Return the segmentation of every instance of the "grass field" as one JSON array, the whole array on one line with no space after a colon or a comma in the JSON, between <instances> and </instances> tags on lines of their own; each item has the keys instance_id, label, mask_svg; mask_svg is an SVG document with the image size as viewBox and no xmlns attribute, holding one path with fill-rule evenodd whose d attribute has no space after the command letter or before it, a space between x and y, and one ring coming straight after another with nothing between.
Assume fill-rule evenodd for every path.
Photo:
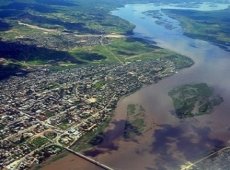
<instances>
[{"instance_id":1,"label":"grass field","mask_svg":"<svg viewBox=\"0 0 230 170\"><path fill-rule=\"evenodd\" d=\"M106 63L115 62L122 62L124 63L129 62L133 62L139 60L143 60L154 59L171 56L171 55L176 54L172 52L164 49L159 48L155 46L139 40L130 38L122 38L120 39L113 39L109 44L105 45L100 45L91 47L87 47L77 48L70 51L70 54L75 57L76 57L76 59L83 62L89 63L108 62ZM89 58L87 59L87 56L95 56L97 57Z\"/></svg>"},{"instance_id":2,"label":"grass field","mask_svg":"<svg viewBox=\"0 0 230 170\"><path fill-rule=\"evenodd\" d=\"M93 46L87 46L74 48L68 51L60 51L41 47L37 47L34 45L26 45L14 42L0 42L1 47L0 50L1 54L6 57L4 61L5 65L0 66L0 74L2 71L2 78L6 78L10 76L10 75L14 75L22 69L33 68L44 66L48 67L52 70L55 71L77 67L81 65L87 64L110 63L117 63L124 64L129 62L133 62L143 60L147 60L158 59L168 57L179 65L180 59L181 56L175 53L168 50L162 49L151 44L138 39L128 38L114 38L110 39L108 44L97 45ZM7 69L9 74L5 75ZM6 64L8 63L12 65Z\"/></svg>"},{"instance_id":3,"label":"grass field","mask_svg":"<svg viewBox=\"0 0 230 170\"><path fill-rule=\"evenodd\" d=\"M30 141L30 143L34 149L36 149L40 147L49 142L48 139L47 139L44 137L37 137L33 139Z\"/></svg>"},{"instance_id":4,"label":"grass field","mask_svg":"<svg viewBox=\"0 0 230 170\"><path fill-rule=\"evenodd\" d=\"M28 1L14 0L3 0L0 5L0 13L1 17L0 24L1 28L0 33L1 40L0 41L0 58L4 58L7 62L17 65L17 69L10 70L11 66L0 67L0 73L7 70L9 76L0 76L4 78L17 74L21 69L34 68L38 66L52 66L52 70L60 70L79 66L85 64L110 63L117 62L122 64L139 60L150 59L154 59L172 55L173 53L156 47L139 39L128 38L112 39L109 44L102 44L86 46L87 45L80 46L76 45L77 40L74 38L76 34L109 34L113 33L120 34L130 34L135 26L126 21L110 14L110 11L128 2L120 0L116 1L99 0L99 1L92 0L86 1L81 0L65 1L56 1L32 0ZM89 3L93 2L93 6Z\"/></svg>"}]
</instances>

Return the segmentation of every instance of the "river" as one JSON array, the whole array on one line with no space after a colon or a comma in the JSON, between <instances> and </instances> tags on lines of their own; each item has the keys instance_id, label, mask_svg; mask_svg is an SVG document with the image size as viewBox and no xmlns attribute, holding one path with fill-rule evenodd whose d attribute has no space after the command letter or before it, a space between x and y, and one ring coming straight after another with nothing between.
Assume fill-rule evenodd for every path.
<instances>
[{"instance_id":1,"label":"river","mask_svg":"<svg viewBox=\"0 0 230 170\"><path fill-rule=\"evenodd\" d=\"M134 36L147 39L156 42L158 46L168 49L190 57L196 62L192 67L179 71L179 73L160 81L156 84L145 87L134 93L120 100L115 111L114 117L109 126L105 132L105 139L103 143L86 154L97 160L115 169L134 170L140 170L144 169L148 170L157 169L161 170L168 169L172 170L179 169L181 165L188 161L194 161L199 159L213 150L230 144L230 76L227 75L230 73L230 53L208 42L184 36L182 29L177 21L166 16L163 17L173 25L173 29L168 29L161 25L156 24L153 18L142 13L149 10L172 9L188 9L188 7L183 7L173 4L162 5L150 4L129 4L112 12L112 14L120 17L137 26L134 30ZM220 105L210 114L181 120L172 115L173 105L168 93L174 87L189 83L206 83L214 88L216 93L220 94L224 98L224 102ZM133 140L124 140L122 137L126 115L126 109L128 104L139 104L143 106L145 110L145 120L149 130ZM204 3L191 8L195 10L208 11L227 8L227 5L220 4L212 5Z\"/></svg>"}]
</instances>

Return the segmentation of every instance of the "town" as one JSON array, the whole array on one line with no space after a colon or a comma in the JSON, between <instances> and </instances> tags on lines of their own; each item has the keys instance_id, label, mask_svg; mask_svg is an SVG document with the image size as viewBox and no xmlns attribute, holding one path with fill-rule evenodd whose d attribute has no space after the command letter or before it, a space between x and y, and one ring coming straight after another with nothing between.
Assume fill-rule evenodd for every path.
<instances>
[{"instance_id":1,"label":"town","mask_svg":"<svg viewBox=\"0 0 230 170\"><path fill-rule=\"evenodd\" d=\"M26 169L30 167L35 163L39 164L47 158L61 152L63 147L70 147L83 136L88 132L94 130L107 119L112 116L112 112L115 108L120 97L131 93L142 87L143 85L152 84L163 78L171 75L177 72L178 64L168 57L158 59L138 61L121 65L117 63L109 64L87 65L83 67L74 68L57 71L53 71L48 68L41 68L22 77L15 76L5 81L0 82L0 116L0 167L10 169ZM191 65L185 61L184 66Z\"/></svg>"}]
</instances>

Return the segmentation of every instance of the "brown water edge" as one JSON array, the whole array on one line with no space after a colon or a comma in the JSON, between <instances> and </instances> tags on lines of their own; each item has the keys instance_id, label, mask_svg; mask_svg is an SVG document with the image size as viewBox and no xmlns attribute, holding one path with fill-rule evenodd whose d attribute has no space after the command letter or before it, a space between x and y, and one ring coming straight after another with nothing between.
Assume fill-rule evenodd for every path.
<instances>
[{"instance_id":1,"label":"brown water edge","mask_svg":"<svg viewBox=\"0 0 230 170\"><path fill-rule=\"evenodd\" d=\"M227 145L230 138L230 134L229 132L230 126L228 121L230 117L229 110L230 93L228 87L228 79L218 82L219 76L214 76L215 81L205 76L208 73L201 72L202 61L196 62L196 64L190 68L182 70L177 74L162 80L156 84L145 87L127 97L121 99L118 104L113 118L107 129L105 131L105 138L102 144L87 152L86 155L90 156L98 161L116 169L134 170L147 169L173 169L171 170L179 169L179 166L187 161L193 161L197 160L213 150L214 149ZM168 91L174 87L184 83L207 82L216 88L214 90L224 98L224 102L214 110L211 114L183 120L179 120L169 112L173 110L172 102L168 95ZM122 139L128 104L141 104L145 109L145 120L147 125L146 132L134 140L130 141ZM50 165L62 168L58 166L60 162L67 161L69 165L65 167L76 168L79 160L69 161L73 159L71 155L68 156L55 162ZM92 168L90 164L83 167L87 170ZM205 71L211 72L209 69Z\"/></svg>"},{"instance_id":2,"label":"brown water edge","mask_svg":"<svg viewBox=\"0 0 230 170\"><path fill-rule=\"evenodd\" d=\"M145 169L149 168L162 169L178 169L180 165L188 160L193 161L198 159L216 148L224 146L228 141L230 136L229 131L230 127L228 121L229 116L228 113L220 111L225 107L223 103L219 108L216 108L212 114L184 120L179 120L167 112L164 114L153 114L152 112L146 111L147 115L146 120L149 122L153 121L151 130L148 131L133 141L126 141L121 138L122 132L120 130L120 137L115 139L114 138L108 139L112 136L107 135L104 143L97 147L93 154L89 152L93 158L116 169ZM135 98L140 98L138 93L132 96L132 101L124 99L118 106L115 117L109 128L108 127L107 132L112 130L113 128L115 133L119 133L115 127L117 122L123 122L126 114L125 108L130 103L135 103ZM145 107L146 103L141 103L146 109L150 106Z\"/></svg>"},{"instance_id":3,"label":"brown water edge","mask_svg":"<svg viewBox=\"0 0 230 170\"><path fill-rule=\"evenodd\" d=\"M123 99L119 102L113 119L105 134L105 139L103 143L90 152L86 152L86 155L91 156L95 159L116 169L161 169L179 169L180 165L188 161L195 161L214 150L229 144L230 134L230 126L229 122L230 114L229 112L230 108L229 103L230 99L229 82L229 78L221 76L228 74L230 70L226 69L229 64L229 59L223 58L221 63L210 59L210 62L194 59L197 63L192 67L181 71L177 74L160 81L159 83L143 88L135 93ZM224 98L224 102L219 106L215 108L211 114L180 120L170 113L173 109L172 102L168 95L168 93L172 88L182 84L198 83L205 82L214 87L215 91ZM134 140L132 141L125 141L122 137L123 130L126 117L126 109L128 104L140 104L146 109L146 120L149 130Z\"/></svg>"},{"instance_id":4,"label":"brown water edge","mask_svg":"<svg viewBox=\"0 0 230 170\"><path fill-rule=\"evenodd\" d=\"M170 77L166 78L155 84L141 89L135 93L120 100L115 111L115 114L109 126L105 131L105 138L102 144L98 146L85 154L115 169L129 170L156 169L162 170L166 169L173 170L179 169L180 165L188 160L191 161L197 160L205 155L215 149L229 144L230 134L230 126L229 122L230 118L230 78L228 75L230 72L230 53L225 52L219 48L199 40L195 41L182 37L172 37L166 33L162 41L158 40L159 46L179 53L190 57L195 61L195 65L176 74ZM168 95L168 91L177 86L192 83L206 83L215 88L216 93L220 94L224 98L224 102L219 106L215 108L211 114L180 120L170 113L173 109L172 102ZM126 110L128 104L141 104L145 109L145 119L148 130L134 140L127 141L122 138L123 131L126 118ZM152 34L157 30L150 31L155 27L151 25L143 28L149 28L144 35ZM190 47L189 42L196 44L197 47ZM136 20L135 15L130 16ZM63 160L57 160L55 164ZM85 167L86 170L91 168ZM142 28L143 24L139 24ZM74 167L74 163L70 166Z\"/></svg>"},{"instance_id":5,"label":"brown water edge","mask_svg":"<svg viewBox=\"0 0 230 170\"><path fill-rule=\"evenodd\" d=\"M103 170L103 169L88 161L84 159L70 153L68 155L54 162L48 162L52 160L46 160L48 161L44 162L41 169L46 170Z\"/></svg>"},{"instance_id":6,"label":"brown water edge","mask_svg":"<svg viewBox=\"0 0 230 170\"><path fill-rule=\"evenodd\" d=\"M216 108L212 114L184 120L179 120L168 112L165 114L154 114L150 112L151 108L151 100L147 103L142 98L141 92L138 92L126 98L122 99L118 104L114 118L105 132L105 139L103 143L94 150L91 154L92 157L97 160L116 169L145 169L145 167L158 167L157 170L162 165L166 165L167 169L174 169L187 160L197 160L205 154L209 152L214 148L219 147L226 144L230 136L228 132L230 127L228 121L229 116L227 112L225 112L225 108L228 107L226 102L221 105L220 107ZM138 101L146 110L146 120L148 127L153 127L134 141L126 141L121 138L124 126L124 121L126 118L126 108L129 103L135 103ZM82 160L71 154L43 168L44 169L83 169L90 170L95 168L89 163ZM149 91L150 87L146 87L145 90Z\"/></svg>"}]
</instances>

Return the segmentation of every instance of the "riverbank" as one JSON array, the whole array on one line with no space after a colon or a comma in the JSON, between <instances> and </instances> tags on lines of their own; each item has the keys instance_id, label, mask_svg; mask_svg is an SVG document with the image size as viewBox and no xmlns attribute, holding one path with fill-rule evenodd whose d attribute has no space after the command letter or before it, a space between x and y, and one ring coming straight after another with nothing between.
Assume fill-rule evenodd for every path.
<instances>
[{"instance_id":1,"label":"riverbank","mask_svg":"<svg viewBox=\"0 0 230 170\"><path fill-rule=\"evenodd\" d=\"M205 12L192 10L163 10L163 12L167 14L170 17L175 19L179 21L183 29L185 35L194 39L199 39L211 42L220 47L226 50L230 50L230 41L229 24L228 17L230 14L230 8L228 8L228 9L209 12Z\"/></svg>"},{"instance_id":2,"label":"riverbank","mask_svg":"<svg viewBox=\"0 0 230 170\"><path fill-rule=\"evenodd\" d=\"M145 5L128 5L123 8L113 12L114 14L123 18L136 25L134 32L135 36L143 37L149 40L153 40L161 47L167 48L191 57L195 60L195 65L178 73L164 79L153 85L143 88L119 102L116 109L115 116L106 131L106 142L93 149L89 156L117 169L142 169L146 168L169 169L179 169L181 165L188 161L194 161L205 155L218 146L222 147L227 144L230 137L227 129L229 128L228 122L229 116L228 112L229 108L230 94L229 86L230 82L229 78L224 78L221 76L227 74L229 61L229 53L210 43L190 38L183 35L179 28L172 30L166 29L162 26L157 25L150 17L143 15L144 9L149 9L151 5ZM213 110L211 114L183 120L178 119L170 113L174 108L168 93L173 88L184 84L197 83L204 82L214 87L215 91L224 98L224 102L219 106ZM134 140L125 140L121 138L125 124L127 110L126 109L129 104L139 104L143 106L146 111L145 116L149 130ZM177 26L176 20L172 20L173 24Z\"/></svg>"},{"instance_id":3,"label":"riverbank","mask_svg":"<svg viewBox=\"0 0 230 170\"><path fill-rule=\"evenodd\" d=\"M230 94L229 86L230 82L229 78L223 79L222 75L226 75L229 71L229 53L207 42L196 40L186 37L179 33L171 31L155 25L151 19L134 10L133 6L126 6L115 14L134 23L136 27L133 34L152 40L155 40L159 46L171 49L175 51L195 59L195 65L187 69L183 69L178 73L163 79L156 84L145 87L119 101L113 119L105 131L104 136L104 141L87 154L96 160L116 169L142 169L146 168L171 169L177 169L186 162L196 160L204 155L217 146L219 147L227 144L230 137L227 129L229 128L229 116L228 112L229 108ZM167 93L175 87L192 82L204 82L213 86L224 99L224 102L218 107L213 110L212 114L200 116L199 118L189 118L181 121L169 113L173 108L172 102ZM146 131L141 136L137 136L134 140L124 140L122 137L124 131L125 123L127 116L127 106L130 104L137 104L142 105L145 110Z\"/></svg>"},{"instance_id":4,"label":"riverbank","mask_svg":"<svg viewBox=\"0 0 230 170\"><path fill-rule=\"evenodd\" d=\"M147 64L145 68L150 68L150 66L155 66L151 72L151 69L145 70L147 71L151 73L152 74L145 74L149 76L144 76L145 71L141 69L139 72L137 67L131 67L137 69L136 72L142 75L137 77L142 77L143 81L142 79L137 80L142 82L142 85L141 85L125 94L130 96L130 93L134 93L144 85L146 84L150 84L155 81L147 81L150 80L156 80L156 82L166 77L171 76L181 69L183 69L191 66L194 64L192 60L186 57L179 55L175 55L175 53L173 53L174 58L170 55L164 57L162 55L162 60L157 54L156 60L144 59L143 64ZM81 151L87 155L90 148L95 147L99 145L105 141L107 141L105 136L107 136L108 135L103 133L110 121L113 115L112 114L104 120L103 123L99 124L96 128L86 132L84 134L72 147L74 150ZM165 60L167 64L163 67L159 67L160 65L159 61L165 62L163 61ZM157 80L154 77L157 73L159 76ZM139 60L140 67L141 66L143 66ZM138 136L142 134L141 131ZM127 66L121 66L125 68ZM121 77L125 78L125 75ZM133 81L127 81L130 83ZM160 54L164 55L165 53ZM122 98L122 94L120 97ZM158 65L155 64L158 63ZM52 163L52 158L51 161Z\"/></svg>"}]
</instances>

